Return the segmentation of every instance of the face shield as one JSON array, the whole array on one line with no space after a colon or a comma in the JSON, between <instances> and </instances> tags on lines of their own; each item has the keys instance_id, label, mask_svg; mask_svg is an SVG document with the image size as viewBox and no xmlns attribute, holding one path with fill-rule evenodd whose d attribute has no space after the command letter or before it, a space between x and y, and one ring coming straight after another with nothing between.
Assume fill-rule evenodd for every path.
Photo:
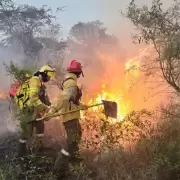
<instances>
[{"instance_id":1,"label":"face shield","mask_svg":"<svg viewBox=\"0 0 180 180\"><path fill-rule=\"evenodd\" d=\"M49 75L50 79L54 79L55 75L55 71L47 71L46 75L47 74L48 77Z\"/></svg>"}]
</instances>

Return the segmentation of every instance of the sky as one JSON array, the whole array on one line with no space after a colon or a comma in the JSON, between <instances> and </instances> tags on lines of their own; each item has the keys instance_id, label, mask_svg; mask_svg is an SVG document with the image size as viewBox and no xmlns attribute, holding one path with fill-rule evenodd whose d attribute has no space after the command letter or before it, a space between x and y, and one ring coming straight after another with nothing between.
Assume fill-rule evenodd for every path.
<instances>
[{"instance_id":1,"label":"sky","mask_svg":"<svg viewBox=\"0 0 180 180\"><path fill-rule=\"evenodd\" d=\"M65 36L66 36L73 25L79 21L85 22L90 21L99 20L103 22L108 29L108 32L117 36L120 40L125 51L128 51L129 48L134 49L136 49L135 45L132 42L132 36L134 29L131 23L126 19L121 16L120 11L125 11L127 7L128 3L132 0L14 0L16 3L21 4L28 4L39 7L43 5L46 5L50 7L55 11L57 7L60 7L65 6L64 11L58 13L57 15L58 19L57 20L62 26L62 31ZM136 3L140 5L147 4L145 5L150 5L152 1L153 0L136 0ZM172 0L162 0L165 4L169 4Z\"/></svg>"},{"instance_id":2,"label":"sky","mask_svg":"<svg viewBox=\"0 0 180 180\"><path fill-rule=\"evenodd\" d=\"M124 12L130 0L60 0L14 0L19 4L28 4L39 7L43 5L47 5L53 9L54 10L54 12L57 7L65 6L64 11L58 13L58 22L61 23L63 32L66 35L69 31L72 26L79 21L87 22L88 21L99 20L103 22L108 29L109 32L119 37L123 42L127 41L131 41L131 31L132 27L130 23L125 19L121 17L120 12L122 9ZM145 0L137 0L138 4L142 4ZM150 0L146 0L150 2L152 1Z\"/></svg>"}]
</instances>

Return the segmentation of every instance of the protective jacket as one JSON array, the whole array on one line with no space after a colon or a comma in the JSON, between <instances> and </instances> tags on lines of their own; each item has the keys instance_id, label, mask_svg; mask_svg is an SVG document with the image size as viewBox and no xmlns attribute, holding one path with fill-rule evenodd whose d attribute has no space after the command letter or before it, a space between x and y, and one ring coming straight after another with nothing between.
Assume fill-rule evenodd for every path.
<instances>
[{"instance_id":1,"label":"protective jacket","mask_svg":"<svg viewBox=\"0 0 180 180\"><path fill-rule=\"evenodd\" d=\"M58 112L58 111L62 112L66 112L71 111L77 109L79 109L80 103L80 99L82 95L82 93L78 86L77 85L77 77L75 74L71 73L67 73L64 80L62 84L62 90L56 100L51 107L52 107L51 112ZM79 119L80 117L80 111L78 111L76 112L71 113L64 115L63 116L63 122L67 122L67 121L75 119Z\"/></svg>"},{"instance_id":2,"label":"protective jacket","mask_svg":"<svg viewBox=\"0 0 180 180\"><path fill-rule=\"evenodd\" d=\"M46 106L51 104L50 103L48 96L46 92L46 88L41 79L39 76L33 76L29 81L29 99L26 104L28 105L26 106L33 108L37 108L38 110L45 109L48 107Z\"/></svg>"}]
</instances>

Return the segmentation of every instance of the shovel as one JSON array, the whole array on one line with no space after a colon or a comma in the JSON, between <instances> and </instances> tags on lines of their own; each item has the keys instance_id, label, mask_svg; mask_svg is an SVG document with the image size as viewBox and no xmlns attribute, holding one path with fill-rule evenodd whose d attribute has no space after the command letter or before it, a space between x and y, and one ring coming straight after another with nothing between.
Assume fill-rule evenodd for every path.
<instances>
[{"instance_id":1,"label":"shovel","mask_svg":"<svg viewBox=\"0 0 180 180\"><path fill-rule=\"evenodd\" d=\"M102 100L102 103L96 104L89 106L87 107L90 108L97 106L103 105L104 107L104 113L107 118L109 117L117 119L117 103L112 101L110 101ZM59 116L75 112L82 110L84 109L75 109L77 110L68 111L70 112L59 113L59 112L43 117L36 120L30 121L28 124L35 122L42 121L40 120L45 120L45 119Z\"/></svg>"}]
</instances>

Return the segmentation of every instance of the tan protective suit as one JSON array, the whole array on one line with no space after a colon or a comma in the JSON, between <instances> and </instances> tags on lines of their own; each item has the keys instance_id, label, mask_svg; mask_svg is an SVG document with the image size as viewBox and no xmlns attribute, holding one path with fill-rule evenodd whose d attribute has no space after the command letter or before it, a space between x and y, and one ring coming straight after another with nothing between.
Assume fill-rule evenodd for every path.
<instances>
[{"instance_id":1,"label":"tan protective suit","mask_svg":"<svg viewBox=\"0 0 180 180\"><path fill-rule=\"evenodd\" d=\"M68 169L69 163L73 158L78 158L79 156L79 146L81 139L82 134L81 127L79 122L80 116L80 111L75 112L64 115L63 116L63 122L67 135L67 142L66 147L62 148L60 152L59 152L55 162L54 169L57 172L64 172ZM78 109L84 106L79 102L82 94L77 85L77 77L75 74L71 73L67 73L65 77L65 79L62 85L62 92L60 92L59 96L51 107L52 107L49 113L54 113L58 111L63 112L67 112Z\"/></svg>"},{"instance_id":2,"label":"tan protective suit","mask_svg":"<svg viewBox=\"0 0 180 180\"><path fill-rule=\"evenodd\" d=\"M53 113L58 111L62 112L66 112L71 111L77 109L79 109L82 104L76 105L78 104L73 103L74 100L75 102L78 95L77 78L77 77L75 74L71 73L67 73L65 77L65 81L66 80L63 84L63 91L61 92L60 93L56 100L51 107L52 107L52 111ZM78 111L76 112L71 113L64 115L63 116L63 122L65 122L69 121L73 119L79 119L80 117L80 111ZM73 79L70 79L71 78Z\"/></svg>"}]
</instances>

